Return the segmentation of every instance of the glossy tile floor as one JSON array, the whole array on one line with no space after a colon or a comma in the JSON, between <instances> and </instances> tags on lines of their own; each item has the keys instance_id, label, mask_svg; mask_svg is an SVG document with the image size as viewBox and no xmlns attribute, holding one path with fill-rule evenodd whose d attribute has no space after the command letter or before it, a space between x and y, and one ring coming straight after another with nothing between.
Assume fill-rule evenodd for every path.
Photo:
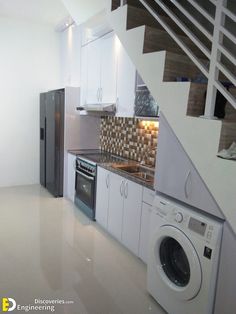
<instances>
[{"instance_id":1,"label":"glossy tile floor","mask_svg":"<svg viewBox=\"0 0 236 314\"><path fill-rule=\"evenodd\" d=\"M146 269L143 263L116 241L109 236L95 223L90 221L70 202L65 199L54 199L41 186L26 186L28 187L5 188L0 189L0 297L9 297L15 299L18 305L34 305L35 299L74 301L72 304L56 305L54 313L83 314L139 314L152 313L161 314L165 313L149 295L146 290ZM49 313L50 311L45 310L38 313Z\"/></svg>"}]
</instances>

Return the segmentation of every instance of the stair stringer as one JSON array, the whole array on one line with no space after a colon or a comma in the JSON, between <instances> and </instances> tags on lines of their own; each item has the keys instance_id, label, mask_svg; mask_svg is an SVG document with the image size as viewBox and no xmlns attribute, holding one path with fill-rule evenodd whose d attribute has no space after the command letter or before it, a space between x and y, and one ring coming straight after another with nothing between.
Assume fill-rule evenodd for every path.
<instances>
[{"instance_id":1,"label":"stair stringer","mask_svg":"<svg viewBox=\"0 0 236 314\"><path fill-rule=\"evenodd\" d=\"M223 216L227 219L233 230L236 234L236 214L235 210L236 202L235 184L236 180L236 166L235 162L221 159L216 156L218 150L222 124L220 120L210 120L186 116L191 83L187 82L162 82L165 62L164 58L165 52L156 52L148 54L143 54L144 32L146 26L142 26L135 29L126 30L127 20L127 6L123 6L109 14L109 20L120 40L126 49L129 55L153 96L159 105L161 110L192 162L214 198L220 209Z\"/></svg>"}]
</instances>

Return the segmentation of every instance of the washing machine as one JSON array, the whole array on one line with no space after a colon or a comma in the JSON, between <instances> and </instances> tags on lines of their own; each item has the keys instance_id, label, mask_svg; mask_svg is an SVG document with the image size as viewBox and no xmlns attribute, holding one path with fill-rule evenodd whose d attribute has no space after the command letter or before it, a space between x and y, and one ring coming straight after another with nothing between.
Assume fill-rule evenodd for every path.
<instances>
[{"instance_id":1,"label":"washing machine","mask_svg":"<svg viewBox=\"0 0 236 314\"><path fill-rule=\"evenodd\" d=\"M222 234L222 222L166 199L162 197L156 196L154 202L151 215L149 250L147 276L147 287L149 292L164 309L170 314L212 314L213 312L220 251Z\"/></svg>"}]
</instances>

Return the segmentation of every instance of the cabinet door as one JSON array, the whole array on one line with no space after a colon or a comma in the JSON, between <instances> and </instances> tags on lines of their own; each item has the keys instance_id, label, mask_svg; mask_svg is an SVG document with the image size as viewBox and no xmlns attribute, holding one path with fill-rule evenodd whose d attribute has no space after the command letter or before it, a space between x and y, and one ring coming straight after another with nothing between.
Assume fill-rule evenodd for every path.
<instances>
[{"instance_id":1,"label":"cabinet door","mask_svg":"<svg viewBox=\"0 0 236 314\"><path fill-rule=\"evenodd\" d=\"M123 117L133 117L134 115L135 90L135 85L136 69L121 43L120 44L119 55L118 59L117 80L117 111L116 116Z\"/></svg>"},{"instance_id":2,"label":"cabinet door","mask_svg":"<svg viewBox=\"0 0 236 314\"><path fill-rule=\"evenodd\" d=\"M142 205L141 223L140 234L139 252L139 256L147 265L148 255L149 238L150 224L150 220L151 216L152 206L147 204L143 202Z\"/></svg>"},{"instance_id":3,"label":"cabinet door","mask_svg":"<svg viewBox=\"0 0 236 314\"><path fill-rule=\"evenodd\" d=\"M75 190L75 168L76 156L71 154L68 154L68 163L67 168L68 166L67 179L67 197L73 202L74 202Z\"/></svg>"},{"instance_id":4,"label":"cabinet door","mask_svg":"<svg viewBox=\"0 0 236 314\"><path fill-rule=\"evenodd\" d=\"M97 104L99 101L99 90L100 86L101 68L101 40L99 39L100 40L96 40L93 42L89 43L87 47L88 52L88 58L87 63L88 61L87 72L87 82L86 103L89 104Z\"/></svg>"},{"instance_id":5,"label":"cabinet door","mask_svg":"<svg viewBox=\"0 0 236 314\"><path fill-rule=\"evenodd\" d=\"M108 223L108 231L116 238L120 241L121 241L122 226L123 212L123 203L124 187L125 179L111 172L110 177L110 181L109 198L109 202Z\"/></svg>"},{"instance_id":6,"label":"cabinet door","mask_svg":"<svg viewBox=\"0 0 236 314\"><path fill-rule=\"evenodd\" d=\"M102 168L98 167L97 175L97 179L96 200L96 212L95 214L96 220L103 228L107 229L108 217L109 196L109 188L110 172Z\"/></svg>"},{"instance_id":7,"label":"cabinet door","mask_svg":"<svg viewBox=\"0 0 236 314\"><path fill-rule=\"evenodd\" d=\"M81 50L81 69L80 74L81 72L81 78L80 98L80 106L84 106L86 104L87 92L87 78L88 72L88 46L84 46Z\"/></svg>"},{"instance_id":8,"label":"cabinet door","mask_svg":"<svg viewBox=\"0 0 236 314\"><path fill-rule=\"evenodd\" d=\"M168 124L163 115L160 116L160 130L158 140L158 148L156 170L156 175L155 186L158 191L166 194L209 213L217 216L223 218L218 206L217 205L207 188L200 176L194 167L190 159L184 150L173 131Z\"/></svg>"},{"instance_id":9,"label":"cabinet door","mask_svg":"<svg viewBox=\"0 0 236 314\"><path fill-rule=\"evenodd\" d=\"M125 246L131 250L134 254L138 255L139 244L140 228L141 213L142 199L142 186L133 182L127 180L125 183L124 196L124 203L123 220L122 237L122 241Z\"/></svg>"},{"instance_id":10,"label":"cabinet door","mask_svg":"<svg viewBox=\"0 0 236 314\"><path fill-rule=\"evenodd\" d=\"M101 43L101 99L102 103L116 103L116 96L117 66L118 48L118 38L114 34L110 34L102 38Z\"/></svg>"}]
</instances>

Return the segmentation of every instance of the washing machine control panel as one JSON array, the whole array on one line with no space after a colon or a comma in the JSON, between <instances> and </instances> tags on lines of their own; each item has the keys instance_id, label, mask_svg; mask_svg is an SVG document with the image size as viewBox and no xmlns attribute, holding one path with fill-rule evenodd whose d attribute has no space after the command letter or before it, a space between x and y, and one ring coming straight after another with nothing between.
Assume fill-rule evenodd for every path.
<instances>
[{"instance_id":1,"label":"washing machine control panel","mask_svg":"<svg viewBox=\"0 0 236 314\"><path fill-rule=\"evenodd\" d=\"M195 236L202 240L213 248L218 242L218 238L221 237L222 231L222 224L191 209L175 203L170 200L159 197L155 197L153 205L153 214L160 218L159 223L161 226L164 222L176 226L187 234L192 237Z\"/></svg>"},{"instance_id":2,"label":"washing machine control panel","mask_svg":"<svg viewBox=\"0 0 236 314\"><path fill-rule=\"evenodd\" d=\"M178 223L182 223L184 219L183 214L180 212L179 212L175 214L175 221Z\"/></svg>"}]
</instances>

